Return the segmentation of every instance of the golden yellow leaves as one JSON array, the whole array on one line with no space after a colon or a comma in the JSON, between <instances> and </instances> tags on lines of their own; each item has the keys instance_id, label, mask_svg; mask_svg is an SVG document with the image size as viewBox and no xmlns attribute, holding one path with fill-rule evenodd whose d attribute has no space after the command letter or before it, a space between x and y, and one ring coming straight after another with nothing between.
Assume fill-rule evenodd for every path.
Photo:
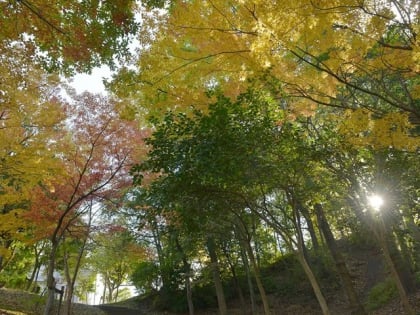
<instances>
[{"instance_id":1,"label":"golden yellow leaves","mask_svg":"<svg viewBox=\"0 0 420 315\"><path fill-rule=\"evenodd\" d=\"M411 134L412 125L409 122L407 113L390 113L386 114L381 117L376 117L369 111L365 109L358 109L356 110L347 110L345 116L339 126L339 133L344 136L347 142L356 147L370 147L376 150L391 148L401 150L414 151L420 149L420 137Z\"/></svg>"}]
</instances>

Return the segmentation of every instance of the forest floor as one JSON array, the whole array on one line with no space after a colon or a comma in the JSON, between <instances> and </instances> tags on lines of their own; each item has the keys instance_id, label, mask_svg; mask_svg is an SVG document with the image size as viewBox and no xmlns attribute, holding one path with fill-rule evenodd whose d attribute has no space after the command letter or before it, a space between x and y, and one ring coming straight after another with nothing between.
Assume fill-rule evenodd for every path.
<instances>
[{"instance_id":1,"label":"forest floor","mask_svg":"<svg viewBox=\"0 0 420 315\"><path fill-rule=\"evenodd\" d=\"M346 248L346 261L356 290L361 300L366 303L369 292L375 284L382 281L389 275L383 263L380 251L370 249ZM78 315L182 315L165 312L160 312L153 309L151 300L137 297L119 303L106 305L92 306L75 304L73 314ZM272 315L322 315L321 310L314 296L307 288L292 296L284 297L277 294L270 294L269 299ZM26 315L39 314L39 310L34 308L30 309L22 307L31 300L36 300L39 296L20 291L4 289L0 289L0 315ZM325 294L332 315L350 315L344 293L340 287L332 287ZM395 297L379 308L367 314L371 315L397 315L404 314L399 298ZM238 301L230 301L228 307L230 315L250 315L250 306L244 311ZM416 315L420 315L420 289L410 295L410 301ZM217 309L211 309L201 310L197 309L195 315L218 315ZM273 269L271 273L274 280L281 282L282 278L277 276L279 270ZM257 313L264 314L261 306Z\"/></svg>"},{"instance_id":2,"label":"forest floor","mask_svg":"<svg viewBox=\"0 0 420 315\"><path fill-rule=\"evenodd\" d=\"M344 252L348 268L353 280L353 284L362 302L366 303L370 290L378 283L386 279L389 275L386 268L383 263L381 251L371 248L348 247L346 243ZM270 294L269 297L272 315L321 315L322 312L314 296L306 294L308 291L301 290L303 292L292 297L283 298L274 294ZM176 315L168 312L159 312L152 310L151 302L144 299L133 298L126 301L115 304L122 308L101 308L111 315L129 315L133 314L162 315ZM351 315L343 290L339 288L336 288L331 290L327 290L326 299L332 315ZM369 315L399 315L404 313L399 297L397 296L377 309L368 312ZM246 315L251 314L249 305L246 312L240 307L239 301L231 301L228 306L229 311L229 315ZM416 315L420 315L420 288L411 294L409 298ZM205 310L196 310L195 315L218 315L217 309L207 309ZM257 314L264 314L261 305ZM273 275L276 280L281 281L281 278L277 278ZM272 274L276 274L275 269ZM127 312L130 308L131 313Z\"/></svg>"}]
</instances>

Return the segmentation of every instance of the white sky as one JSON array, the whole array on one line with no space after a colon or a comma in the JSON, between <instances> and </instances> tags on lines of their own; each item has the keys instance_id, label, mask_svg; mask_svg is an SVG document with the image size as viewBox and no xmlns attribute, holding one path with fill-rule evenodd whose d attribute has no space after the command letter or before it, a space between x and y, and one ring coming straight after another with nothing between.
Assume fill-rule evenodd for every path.
<instances>
[{"instance_id":1,"label":"white sky","mask_svg":"<svg viewBox=\"0 0 420 315\"><path fill-rule=\"evenodd\" d=\"M69 85L76 89L77 94L83 93L85 91L93 93L105 93L105 88L103 84L103 79L105 78L109 79L111 76L111 72L108 66L101 66L103 67L93 69L91 74L78 74L73 77Z\"/></svg>"}]
</instances>

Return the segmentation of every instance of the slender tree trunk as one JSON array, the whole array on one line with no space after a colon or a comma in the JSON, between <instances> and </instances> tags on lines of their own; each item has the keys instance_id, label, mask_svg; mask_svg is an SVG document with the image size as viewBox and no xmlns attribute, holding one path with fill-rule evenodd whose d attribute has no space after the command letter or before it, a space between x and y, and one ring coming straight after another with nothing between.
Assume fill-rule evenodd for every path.
<instances>
[{"instance_id":1,"label":"slender tree trunk","mask_svg":"<svg viewBox=\"0 0 420 315\"><path fill-rule=\"evenodd\" d=\"M65 247L64 252L64 275L65 273L67 287L66 288L65 300L67 304L64 309L64 314L66 315L70 314L71 306L71 299L73 294L73 290L71 287L71 278L70 274L69 257L67 249Z\"/></svg>"},{"instance_id":2,"label":"slender tree trunk","mask_svg":"<svg viewBox=\"0 0 420 315\"><path fill-rule=\"evenodd\" d=\"M249 260L251 264L254 277L260 294L261 300L263 304L264 312L265 315L270 315L271 312L270 309L267 296L264 288L262 283L259 269L259 265L256 258L252 247L250 243L251 237L246 228L245 224L240 220L237 225L240 232L240 240L243 244L243 246L248 254ZM255 236L255 223L253 223L253 233Z\"/></svg>"},{"instance_id":3,"label":"slender tree trunk","mask_svg":"<svg viewBox=\"0 0 420 315\"><path fill-rule=\"evenodd\" d=\"M194 315L194 306L192 296L192 289L190 275L191 277L191 271L190 264L188 264L187 271L185 275L186 288L187 302L188 303L189 315Z\"/></svg>"},{"instance_id":4,"label":"slender tree trunk","mask_svg":"<svg viewBox=\"0 0 420 315\"><path fill-rule=\"evenodd\" d=\"M255 237L253 238L254 244L254 250L255 254L253 254L254 259L259 268L260 264L261 266L261 259L260 255L261 247L259 243L259 239ZM257 233L257 224L256 219L253 215L252 220L252 230L251 235L254 235L254 237ZM245 229L244 225L241 221L241 225L242 229ZM248 232L245 233L248 234ZM251 238L250 236L249 239Z\"/></svg>"},{"instance_id":5,"label":"slender tree trunk","mask_svg":"<svg viewBox=\"0 0 420 315\"><path fill-rule=\"evenodd\" d=\"M319 304L321 308L324 315L331 315L331 314L324 296L323 297L322 291L316 278L312 271L312 270L308 263L306 251L305 250L303 234L302 233L298 211L294 207L295 225L297 234L298 260L301 264L310 282Z\"/></svg>"},{"instance_id":6,"label":"slender tree trunk","mask_svg":"<svg viewBox=\"0 0 420 315\"><path fill-rule=\"evenodd\" d=\"M235 268L228 251L226 248L223 248L223 251L229 265L234 283L235 288L237 292L240 302L241 307L243 314L246 314L246 309L245 300L237 275Z\"/></svg>"},{"instance_id":7,"label":"slender tree trunk","mask_svg":"<svg viewBox=\"0 0 420 315\"><path fill-rule=\"evenodd\" d=\"M323 295L320 287L317 281L315 276L306 260L305 256L304 256L302 251L298 251L297 257L304 270L304 271L310 282L317 299L320 306L322 310L323 315L331 315L326 301Z\"/></svg>"},{"instance_id":8,"label":"slender tree trunk","mask_svg":"<svg viewBox=\"0 0 420 315\"><path fill-rule=\"evenodd\" d=\"M398 273L400 279L405 288L406 292L410 293L415 291L415 284L413 280L414 276L411 270L410 259L410 254L402 252L405 248L405 244L397 244L396 242L404 243L404 239L400 240L396 235L397 240L395 240L392 231L384 232L390 237L385 237L387 240L388 248L392 260ZM397 246L400 245L400 247Z\"/></svg>"},{"instance_id":9,"label":"slender tree trunk","mask_svg":"<svg viewBox=\"0 0 420 315\"><path fill-rule=\"evenodd\" d=\"M108 291L107 302L111 303L113 300L114 285L113 284L108 276L107 277L107 287Z\"/></svg>"},{"instance_id":10,"label":"slender tree trunk","mask_svg":"<svg viewBox=\"0 0 420 315\"><path fill-rule=\"evenodd\" d=\"M345 262L344 258L338 249L333 235L327 220L326 220L321 204L315 204L315 211L317 216L318 222L319 227L323 234L327 245L335 262L340 277L349 302L352 314L357 315L363 315L367 314L362 305L360 301L352 283L351 277L347 268Z\"/></svg>"},{"instance_id":11,"label":"slender tree trunk","mask_svg":"<svg viewBox=\"0 0 420 315\"><path fill-rule=\"evenodd\" d=\"M39 290L40 288L37 283L37 279L39 279L39 274L41 269L41 265L42 265L40 262L36 271L35 278L34 277L35 281L35 285L32 289L33 292L35 293L39 293Z\"/></svg>"},{"instance_id":12,"label":"slender tree trunk","mask_svg":"<svg viewBox=\"0 0 420 315\"><path fill-rule=\"evenodd\" d=\"M248 286L249 290L251 305L251 311L253 315L257 314L254 288L250 271L248 260L248 258L245 251L241 245L241 255L244 266L246 273Z\"/></svg>"},{"instance_id":13,"label":"slender tree trunk","mask_svg":"<svg viewBox=\"0 0 420 315\"><path fill-rule=\"evenodd\" d=\"M71 315L72 301L76 281L80 268L83 255L83 254L85 250L87 238L83 241L82 247L79 250L78 257L77 255L76 265L74 269L73 274L71 277L69 267L67 261L65 264L67 277L66 299L66 306L64 314L67 315Z\"/></svg>"},{"instance_id":14,"label":"slender tree trunk","mask_svg":"<svg viewBox=\"0 0 420 315\"><path fill-rule=\"evenodd\" d=\"M55 293L55 285L56 285L54 277L55 261L59 243L57 239L53 238L51 241L51 250L49 256L48 264L47 269L47 299L44 310L44 315L51 315L53 310Z\"/></svg>"},{"instance_id":15,"label":"slender tree trunk","mask_svg":"<svg viewBox=\"0 0 420 315\"><path fill-rule=\"evenodd\" d=\"M271 313L269 305L267 296L265 292L265 290L262 283L258 265L254 256L253 251L248 241L246 245L246 247L248 254L253 270L254 275L256 282L260 295L263 305L265 315L270 315Z\"/></svg>"},{"instance_id":16,"label":"slender tree trunk","mask_svg":"<svg viewBox=\"0 0 420 315\"><path fill-rule=\"evenodd\" d=\"M414 315L415 313L410 303L404 286L402 282L398 271L395 265L390 252L389 249L385 231L386 231L383 219L381 217L379 220L379 241L381 245L384 257L387 264L390 269L391 274L395 282L401 301L404 310L406 315Z\"/></svg>"},{"instance_id":17,"label":"slender tree trunk","mask_svg":"<svg viewBox=\"0 0 420 315\"><path fill-rule=\"evenodd\" d=\"M413 240L413 246L411 250L412 250L413 254L413 269L417 271L420 270L420 231L419 227L415 222L413 216L409 213L405 213L405 222L411 236L412 236Z\"/></svg>"},{"instance_id":18,"label":"slender tree trunk","mask_svg":"<svg viewBox=\"0 0 420 315\"><path fill-rule=\"evenodd\" d=\"M307 224L307 227L311 238L313 249L316 251L320 248L318 240L310 213L309 212L308 208L304 207L299 201L298 206L298 208L300 212L304 218Z\"/></svg>"},{"instance_id":19,"label":"slender tree trunk","mask_svg":"<svg viewBox=\"0 0 420 315\"><path fill-rule=\"evenodd\" d=\"M149 222L152 227L152 232L153 240L156 250L158 258L159 264L159 269L161 281L161 285L162 285L161 291L164 296L168 295L169 289L169 284L170 282L168 278L167 272L164 268L165 262L165 254L163 250L161 241L159 228L158 225L154 219L153 218L149 220Z\"/></svg>"},{"instance_id":20,"label":"slender tree trunk","mask_svg":"<svg viewBox=\"0 0 420 315\"><path fill-rule=\"evenodd\" d=\"M178 239L178 234L176 234L175 239L175 244L179 252L181 253L183 264L185 276L185 282L186 290L187 302L189 311L189 315L194 315L194 307L192 297L192 293L191 280L190 280L192 269L191 271L191 266L188 262L185 252L181 246Z\"/></svg>"},{"instance_id":21,"label":"slender tree trunk","mask_svg":"<svg viewBox=\"0 0 420 315\"><path fill-rule=\"evenodd\" d=\"M216 292L218 302L219 310L220 315L227 315L227 307L222 283L220 275L220 272L218 264L217 254L215 248L215 243L213 238L209 237L207 240L207 245L208 251L210 258L211 266L210 266L212 271Z\"/></svg>"},{"instance_id":22,"label":"slender tree trunk","mask_svg":"<svg viewBox=\"0 0 420 315\"><path fill-rule=\"evenodd\" d=\"M88 220L82 244L80 248L77 256L76 263L73 274L71 278L69 276L70 281L67 282L66 299L67 303L65 311L65 315L71 315L72 300L74 292L74 289L76 281L80 268L84 252L85 252L87 242L90 235L93 216L93 205L91 201L88 210ZM67 267L67 274L69 275L69 270ZM68 267L68 263L66 263L65 266Z\"/></svg>"},{"instance_id":23,"label":"slender tree trunk","mask_svg":"<svg viewBox=\"0 0 420 315\"><path fill-rule=\"evenodd\" d=\"M35 252L35 260L32 272L25 289L28 291L30 290L33 285L34 281L36 278L40 268L40 263L39 258L36 251Z\"/></svg>"},{"instance_id":24,"label":"slender tree trunk","mask_svg":"<svg viewBox=\"0 0 420 315\"><path fill-rule=\"evenodd\" d=\"M102 297L102 304L105 304L106 303L106 299L107 285L107 281L105 273L103 276L103 285L104 285Z\"/></svg>"}]
</instances>

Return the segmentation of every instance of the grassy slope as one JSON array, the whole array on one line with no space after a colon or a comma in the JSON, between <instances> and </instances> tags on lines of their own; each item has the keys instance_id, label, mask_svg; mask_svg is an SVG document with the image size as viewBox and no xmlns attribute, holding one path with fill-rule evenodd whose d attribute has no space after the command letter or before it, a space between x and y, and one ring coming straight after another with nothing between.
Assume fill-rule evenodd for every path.
<instances>
[{"instance_id":1,"label":"grassy slope","mask_svg":"<svg viewBox=\"0 0 420 315\"><path fill-rule=\"evenodd\" d=\"M296 271L293 263L286 268L284 263L279 262L261 272L266 279L265 284L269 292L270 305L274 310L273 314L308 315L316 315L321 313L310 287L304 277ZM350 248L346 246L345 254L347 263L353 278L354 284L363 302L367 303L367 294L376 283L383 281L388 274L382 260L380 251L370 249ZM41 296L14 290L0 289L0 309L14 310L23 312L29 315L40 313L43 302ZM324 287L329 306L333 314L345 315L349 314L345 297L340 284L332 279L324 279L328 283ZM170 314L153 310L153 306L156 296L137 297L111 305L140 310L140 314ZM398 296L390 302L369 314L376 315L402 314ZM75 304L73 314L82 315L104 315L105 313L94 307L79 304ZM420 313L420 290L411 295L412 306ZM229 308L230 314L243 314L237 301L229 301ZM209 309L197 310L196 315L210 315L217 314L217 310L213 307Z\"/></svg>"},{"instance_id":2,"label":"grassy slope","mask_svg":"<svg viewBox=\"0 0 420 315\"><path fill-rule=\"evenodd\" d=\"M44 303L44 299L41 296L23 291L7 289L2 288L0 291L0 309L17 311L19 312L23 312L24 314L33 315L41 314ZM73 314L78 315L105 315L104 312L95 307L81 304L74 304L73 309Z\"/></svg>"}]
</instances>

